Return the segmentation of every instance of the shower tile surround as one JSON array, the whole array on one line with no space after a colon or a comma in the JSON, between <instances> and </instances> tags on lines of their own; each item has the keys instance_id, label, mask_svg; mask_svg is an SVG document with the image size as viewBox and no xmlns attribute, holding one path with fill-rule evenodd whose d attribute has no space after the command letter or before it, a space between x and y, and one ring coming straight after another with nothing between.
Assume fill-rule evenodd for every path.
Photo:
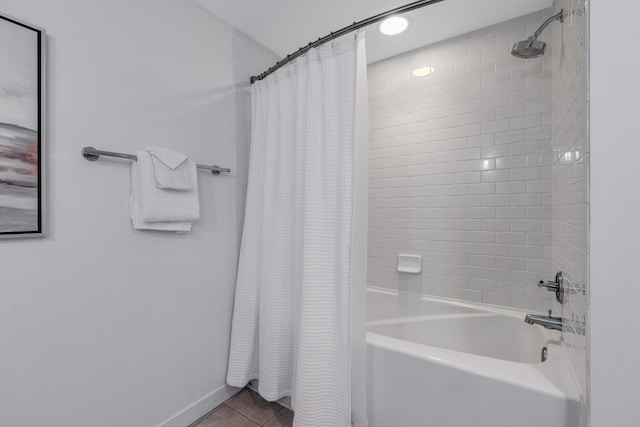
<instances>
[{"instance_id":1,"label":"shower tile surround","mask_svg":"<svg viewBox=\"0 0 640 427\"><path fill-rule=\"evenodd\" d=\"M551 148L551 43L544 58L525 60L510 56L511 45L529 35L551 14L551 10L543 10L369 65L370 105L369 257L368 282L370 286L538 311L551 308L553 294L537 287L538 280L553 280L551 237L551 178L553 155ZM399 253L422 255L422 273L414 275L396 272ZM425 77L414 77L412 71L424 67L432 73ZM550 32L539 37L549 43Z\"/></svg>"},{"instance_id":2,"label":"shower tile surround","mask_svg":"<svg viewBox=\"0 0 640 427\"><path fill-rule=\"evenodd\" d=\"M554 310L568 320L584 321L587 313L588 277L588 163L587 112L585 57L586 48L585 31L586 8L584 0L555 0L554 10L565 9L566 15L563 24L550 27L551 44L554 48L550 55L552 76L552 145L553 155L552 178L552 227L553 231L552 248L553 271L564 271L566 284L570 290L566 303L561 306L555 302ZM587 426L587 347L586 336L576 335L569 321L563 336L563 345L567 353L581 398L581 426Z\"/></svg>"}]
</instances>

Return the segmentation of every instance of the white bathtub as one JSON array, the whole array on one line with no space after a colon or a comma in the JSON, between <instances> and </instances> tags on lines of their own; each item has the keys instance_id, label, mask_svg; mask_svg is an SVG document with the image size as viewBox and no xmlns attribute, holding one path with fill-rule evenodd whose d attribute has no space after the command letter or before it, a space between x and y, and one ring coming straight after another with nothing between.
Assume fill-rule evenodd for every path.
<instances>
[{"instance_id":1,"label":"white bathtub","mask_svg":"<svg viewBox=\"0 0 640 427\"><path fill-rule=\"evenodd\" d=\"M524 313L519 311L457 302L441 299L399 295L384 291L368 290L368 323L367 321L369 425L375 427L573 427L578 425L579 415L578 399L573 387L568 365L560 348L560 333L523 323ZM541 357L543 347L547 348L547 360L543 363Z\"/></svg>"}]
</instances>

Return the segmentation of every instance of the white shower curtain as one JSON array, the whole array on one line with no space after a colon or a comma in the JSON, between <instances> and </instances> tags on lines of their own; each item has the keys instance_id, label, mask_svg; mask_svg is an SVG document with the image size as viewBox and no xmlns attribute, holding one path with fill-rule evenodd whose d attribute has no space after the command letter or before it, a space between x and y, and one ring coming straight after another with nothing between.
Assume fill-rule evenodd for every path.
<instances>
[{"instance_id":1,"label":"white shower curtain","mask_svg":"<svg viewBox=\"0 0 640 427\"><path fill-rule=\"evenodd\" d=\"M351 426L352 352L364 360L364 327L361 314L365 303L359 300L358 318L352 318L352 275L360 278L359 290L364 289L366 273L354 274L353 264L362 259L362 244L354 256L353 244L354 184L354 153L364 152L355 149L356 135L362 140L361 126L356 133L356 95L358 60L358 46L363 49L364 43L350 35L311 51L252 87L252 137L247 201L237 283L227 381L231 386L244 387L251 379L259 379L258 390L268 401L291 395L295 427L347 427ZM354 415L360 425L366 426L366 400L363 377L362 382L354 385L358 393ZM359 360L353 363L362 368L366 361ZM364 173L361 161L358 173ZM365 375L360 368L358 378ZM355 212L362 212L361 204Z\"/></svg>"}]
</instances>

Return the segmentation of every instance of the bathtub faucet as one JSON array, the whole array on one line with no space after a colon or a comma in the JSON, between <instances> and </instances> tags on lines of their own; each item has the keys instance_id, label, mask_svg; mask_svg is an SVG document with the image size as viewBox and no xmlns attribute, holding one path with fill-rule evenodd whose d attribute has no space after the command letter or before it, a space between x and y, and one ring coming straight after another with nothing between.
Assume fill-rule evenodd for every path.
<instances>
[{"instance_id":1,"label":"bathtub faucet","mask_svg":"<svg viewBox=\"0 0 640 427\"><path fill-rule=\"evenodd\" d=\"M526 324L527 323L532 325L537 324L542 326L548 329L558 330L563 331L563 322L562 318L558 317L552 317L552 312L553 311L549 310L549 316L536 315L532 314L527 314L524 320Z\"/></svg>"},{"instance_id":2,"label":"bathtub faucet","mask_svg":"<svg viewBox=\"0 0 640 427\"><path fill-rule=\"evenodd\" d=\"M586 328L585 327L585 323L580 321L568 319L566 321L559 317L552 317L552 310L549 310L549 315L547 316L527 314L524 320L527 323L531 325L537 324L549 329L563 331L563 329L567 332L573 332L579 335L585 335ZM568 326L565 328L562 326Z\"/></svg>"}]
</instances>

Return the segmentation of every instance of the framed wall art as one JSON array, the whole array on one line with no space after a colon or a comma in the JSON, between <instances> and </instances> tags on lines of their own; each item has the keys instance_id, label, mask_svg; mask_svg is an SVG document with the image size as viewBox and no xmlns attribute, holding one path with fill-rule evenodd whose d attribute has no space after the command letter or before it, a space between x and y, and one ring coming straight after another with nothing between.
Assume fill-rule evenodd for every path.
<instances>
[{"instance_id":1,"label":"framed wall art","mask_svg":"<svg viewBox=\"0 0 640 427\"><path fill-rule=\"evenodd\" d=\"M44 210L44 152L45 148L44 131L45 35L44 30L6 16L0 15L0 238L43 236L45 219Z\"/></svg>"}]
</instances>

